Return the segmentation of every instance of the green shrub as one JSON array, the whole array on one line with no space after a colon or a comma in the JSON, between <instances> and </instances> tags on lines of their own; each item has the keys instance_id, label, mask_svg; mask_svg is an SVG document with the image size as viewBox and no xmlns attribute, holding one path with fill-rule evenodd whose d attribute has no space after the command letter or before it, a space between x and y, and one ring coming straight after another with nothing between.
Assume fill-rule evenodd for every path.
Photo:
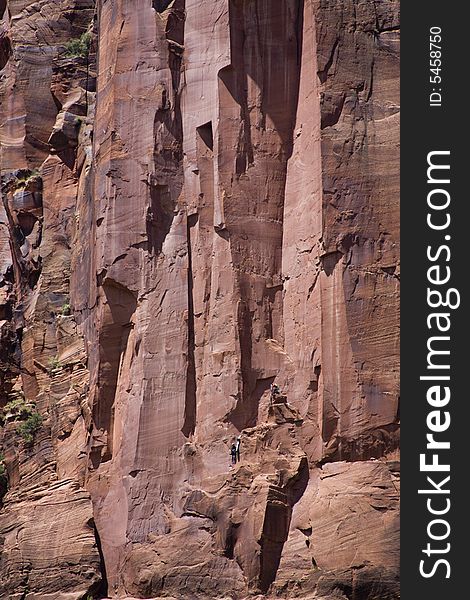
<instances>
[{"instance_id":1,"label":"green shrub","mask_svg":"<svg viewBox=\"0 0 470 600\"><path fill-rule=\"evenodd\" d=\"M64 55L71 58L80 57L86 57L88 53L91 42L91 33L85 32L78 38L73 39L66 43L65 46Z\"/></svg>"},{"instance_id":2,"label":"green shrub","mask_svg":"<svg viewBox=\"0 0 470 600\"><path fill-rule=\"evenodd\" d=\"M16 190L23 189L26 185L31 179L40 175L40 171L37 169L32 170L25 170L20 173L22 174L17 175L15 179L14 186Z\"/></svg>"},{"instance_id":3,"label":"green shrub","mask_svg":"<svg viewBox=\"0 0 470 600\"><path fill-rule=\"evenodd\" d=\"M32 414L35 408L34 404L30 403L27 403L22 392L16 392L15 397L6 404L3 408L3 420L9 416L16 420L27 418L28 416Z\"/></svg>"},{"instance_id":4,"label":"green shrub","mask_svg":"<svg viewBox=\"0 0 470 600\"><path fill-rule=\"evenodd\" d=\"M16 392L16 396L3 407L3 412L1 415L0 421L3 422L8 418L12 419L18 423L15 431L22 436L26 443L31 443L37 430L41 427L43 419L41 415L37 412L35 404L26 401L22 392ZM0 461L1 469L5 470L3 464L4 458L0 452Z\"/></svg>"},{"instance_id":5,"label":"green shrub","mask_svg":"<svg viewBox=\"0 0 470 600\"><path fill-rule=\"evenodd\" d=\"M64 316L69 316L71 313L71 307L69 303L67 302L65 302L62 306L61 310L61 314Z\"/></svg>"},{"instance_id":6,"label":"green shrub","mask_svg":"<svg viewBox=\"0 0 470 600\"><path fill-rule=\"evenodd\" d=\"M52 371L61 367L61 364L59 359L58 356L55 356L49 359L49 373L53 372Z\"/></svg>"},{"instance_id":7,"label":"green shrub","mask_svg":"<svg viewBox=\"0 0 470 600\"><path fill-rule=\"evenodd\" d=\"M22 436L23 440L28 444L33 442L34 436L40 428L42 424L43 420L42 416L37 412L33 412L27 419L19 424L16 429L17 433Z\"/></svg>"}]
</instances>

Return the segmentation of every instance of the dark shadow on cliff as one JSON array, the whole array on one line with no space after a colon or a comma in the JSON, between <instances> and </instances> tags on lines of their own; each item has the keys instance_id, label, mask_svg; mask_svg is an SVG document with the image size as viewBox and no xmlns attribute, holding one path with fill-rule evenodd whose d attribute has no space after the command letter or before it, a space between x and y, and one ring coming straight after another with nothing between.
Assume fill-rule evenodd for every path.
<instances>
[{"instance_id":1,"label":"dark shadow on cliff","mask_svg":"<svg viewBox=\"0 0 470 600\"><path fill-rule=\"evenodd\" d=\"M174 0L152 0L152 6L158 13L162 13L163 12L171 5Z\"/></svg>"},{"instance_id":2,"label":"dark shadow on cliff","mask_svg":"<svg viewBox=\"0 0 470 600\"><path fill-rule=\"evenodd\" d=\"M103 553L101 540L94 518L91 518L88 522L88 526L93 529L95 537L95 541L100 560L100 564L101 580L88 590L86 594L84 595L83 600L89 600L90 597L98 599L108 598L108 585L106 567Z\"/></svg>"},{"instance_id":3,"label":"dark shadow on cliff","mask_svg":"<svg viewBox=\"0 0 470 600\"><path fill-rule=\"evenodd\" d=\"M161 253L164 242L171 228L174 217L175 202L171 195L168 185L154 185L150 187L150 206L147 210L146 221L146 231L149 244L149 249L153 255L157 255Z\"/></svg>"},{"instance_id":4,"label":"dark shadow on cliff","mask_svg":"<svg viewBox=\"0 0 470 600\"><path fill-rule=\"evenodd\" d=\"M102 310L102 325L99 337L99 354L98 391L96 400L93 407L93 417L96 428L105 432L107 436L106 447L102 451L98 445L90 457L95 468L101 463L111 459L113 450L112 444L114 421L114 403L119 375L119 370L122 357L126 350L128 339L132 326L131 320L137 305L136 297L127 288L112 280L106 279L102 285L106 300Z\"/></svg>"},{"instance_id":5,"label":"dark shadow on cliff","mask_svg":"<svg viewBox=\"0 0 470 600\"><path fill-rule=\"evenodd\" d=\"M182 146L183 135L180 102L180 92L182 61L182 51L184 40L184 0L175 0L168 15L165 32L168 44L168 61L171 74L172 90L161 89L160 104L156 112L154 122L154 172L150 184L150 204L147 210L146 227L150 253L155 256L160 254L165 240L171 229L175 214L177 204L183 185L182 161L183 157ZM154 2L153 6L159 12L163 12L172 2Z\"/></svg>"},{"instance_id":6,"label":"dark shadow on cliff","mask_svg":"<svg viewBox=\"0 0 470 600\"><path fill-rule=\"evenodd\" d=\"M193 281L191 243L191 228L195 226L197 222L197 214L188 216L187 223L188 257L188 351L185 402L184 423L181 431L186 438L193 434L196 426L196 395L197 387L195 357L195 333L194 318Z\"/></svg>"},{"instance_id":7,"label":"dark shadow on cliff","mask_svg":"<svg viewBox=\"0 0 470 600\"><path fill-rule=\"evenodd\" d=\"M282 487L272 487L269 491L261 540L259 587L263 593L267 593L271 585L275 581L281 558L284 545L288 538L289 534L293 506L300 500L307 486L309 478L309 471L307 459L305 457L301 460L297 474Z\"/></svg>"},{"instance_id":8,"label":"dark shadow on cliff","mask_svg":"<svg viewBox=\"0 0 470 600\"><path fill-rule=\"evenodd\" d=\"M227 98L227 91L235 103L231 106L221 105L220 119L223 124L225 110L230 123L239 106L240 127L238 133L228 125L228 140L232 143L231 136L238 135L233 160L234 173L229 184L227 172L227 194L245 194L250 181L256 182L265 169L269 169L278 183L248 198L246 214L240 215L238 206L227 201L224 206L224 220L231 244L232 261L240 293L237 323L241 352L242 389L235 408L228 418L239 430L256 424L260 394L257 388L264 375L253 367L253 348L259 340L254 340L254 329L259 330L262 320L262 339L273 338L272 314L282 312L280 295L265 293L275 280L280 279L282 260L282 221L287 165L293 149L293 136L296 119L299 94L303 29L303 0L288 3L274 2L257 3L240 0L229 0L231 64L219 71L220 96ZM246 272L253 254L253 239L244 232L244 224L251 215L254 228L258 227L261 252L267 258L265 268ZM218 144L224 144L224 130L219 125ZM269 206L259 211L260 199L265 200ZM269 237L263 240L263 229L269 230ZM261 305L259 289L264 283Z\"/></svg>"},{"instance_id":9,"label":"dark shadow on cliff","mask_svg":"<svg viewBox=\"0 0 470 600\"><path fill-rule=\"evenodd\" d=\"M250 133L250 111L247 101L247 77L255 81L262 93L261 111L264 116L269 116L282 140L285 158L288 159L292 153L293 143L293 131L295 124L298 103L302 54L304 0L294 2L294 16L291 20L292 30L288 32L282 31L277 32L279 38L271 29L272 24L284 22L279 16L280 11L290 12L288 3L268 2L261 5L254 3L247 3L243 0L229 0L230 22L231 65L218 72L220 78L241 109L241 119L246 124L244 128L245 156L247 163L253 162L253 151ZM286 80L280 77L283 61L290 61L297 66L294 72L285 66L290 75ZM258 34L254 45L252 30L255 26ZM245 14L250 4L254 14ZM241 158L235 171L240 172ZM258 53L257 60L253 60L253 52ZM287 34L287 43L281 44ZM284 19L289 23L289 16ZM265 119L261 125L266 125Z\"/></svg>"},{"instance_id":10,"label":"dark shadow on cliff","mask_svg":"<svg viewBox=\"0 0 470 600\"><path fill-rule=\"evenodd\" d=\"M322 597L329 597L340 593L349 600L398 600L400 597L400 588L399 577L393 570L382 567L376 567L364 565L350 570L327 571L321 574L318 580L317 590L317 594Z\"/></svg>"},{"instance_id":11,"label":"dark shadow on cliff","mask_svg":"<svg viewBox=\"0 0 470 600\"><path fill-rule=\"evenodd\" d=\"M11 45L10 38L3 34L0 37L0 70L3 70L12 54L12 49ZM0 18L4 11L0 5Z\"/></svg>"}]
</instances>

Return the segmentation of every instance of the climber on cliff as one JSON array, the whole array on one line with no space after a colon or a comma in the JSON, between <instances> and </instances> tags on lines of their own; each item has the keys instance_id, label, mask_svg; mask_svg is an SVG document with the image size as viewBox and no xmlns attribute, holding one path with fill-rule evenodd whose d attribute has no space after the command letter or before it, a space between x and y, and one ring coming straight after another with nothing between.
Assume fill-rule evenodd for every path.
<instances>
[{"instance_id":1,"label":"climber on cliff","mask_svg":"<svg viewBox=\"0 0 470 600\"><path fill-rule=\"evenodd\" d=\"M236 464L237 456L237 450L236 445L234 442L231 447L230 453L231 455L231 463L232 465Z\"/></svg>"},{"instance_id":2,"label":"climber on cliff","mask_svg":"<svg viewBox=\"0 0 470 600\"><path fill-rule=\"evenodd\" d=\"M273 403L275 399L280 393L280 389L278 385L274 383L272 383L270 387L271 397L270 395L271 403Z\"/></svg>"},{"instance_id":3,"label":"climber on cliff","mask_svg":"<svg viewBox=\"0 0 470 600\"><path fill-rule=\"evenodd\" d=\"M239 463L240 459L240 451L241 435L239 435L236 440L235 444L236 448L236 458Z\"/></svg>"}]
</instances>

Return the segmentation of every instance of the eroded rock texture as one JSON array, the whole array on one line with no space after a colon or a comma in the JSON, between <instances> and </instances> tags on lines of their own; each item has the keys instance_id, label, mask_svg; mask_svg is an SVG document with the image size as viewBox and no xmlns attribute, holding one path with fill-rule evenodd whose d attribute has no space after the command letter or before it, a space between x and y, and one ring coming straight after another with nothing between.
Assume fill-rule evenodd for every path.
<instances>
[{"instance_id":1,"label":"eroded rock texture","mask_svg":"<svg viewBox=\"0 0 470 600\"><path fill-rule=\"evenodd\" d=\"M0 155L2 180L0 214L0 446L6 473L0 486L0 596L20 600L81 600L85 598L226 598L269 597L365 600L398 599L398 302L399 268L398 228L399 4L394 0L288 0L281 2L254 0L40 0L36 2L0 1ZM241 461L230 468L230 446L241 434ZM270 402L271 383L280 385L282 394Z\"/></svg>"}]
</instances>

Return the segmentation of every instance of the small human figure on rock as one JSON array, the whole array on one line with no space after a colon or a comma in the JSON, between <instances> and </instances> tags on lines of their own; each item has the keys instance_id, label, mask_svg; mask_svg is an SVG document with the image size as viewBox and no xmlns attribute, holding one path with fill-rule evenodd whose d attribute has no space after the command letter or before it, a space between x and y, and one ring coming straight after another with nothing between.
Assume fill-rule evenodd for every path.
<instances>
[{"instance_id":1,"label":"small human figure on rock","mask_svg":"<svg viewBox=\"0 0 470 600\"><path fill-rule=\"evenodd\" d=\"M232 465L236 464L237 456L237 451L235 443L233 443L231 447L230 453L231 455L231 463Z\"/></svg>"},{"instance_id":2,"label":"small human figure on rock","mask_svg":"<svg viewBox=\"0 0 470 600\"><path fill-rule=\"evenodd\" d=\"M236 440L235 444L236 448L236 459L239 463L240 459L240 451L241 435L239 435Z\"/></svg>"},{"instance_id":3,"label":"small human figure on rock","mask_svg":"<svg viewBox=\"0 0 470 600\"><path fill-rule=\"evenodd\" d=\"M274 383L272 383L270 387L271 397L271 403L273 403L277 396L280 395L280 389L278 385Z\"/></svg>"}]
</instances>

